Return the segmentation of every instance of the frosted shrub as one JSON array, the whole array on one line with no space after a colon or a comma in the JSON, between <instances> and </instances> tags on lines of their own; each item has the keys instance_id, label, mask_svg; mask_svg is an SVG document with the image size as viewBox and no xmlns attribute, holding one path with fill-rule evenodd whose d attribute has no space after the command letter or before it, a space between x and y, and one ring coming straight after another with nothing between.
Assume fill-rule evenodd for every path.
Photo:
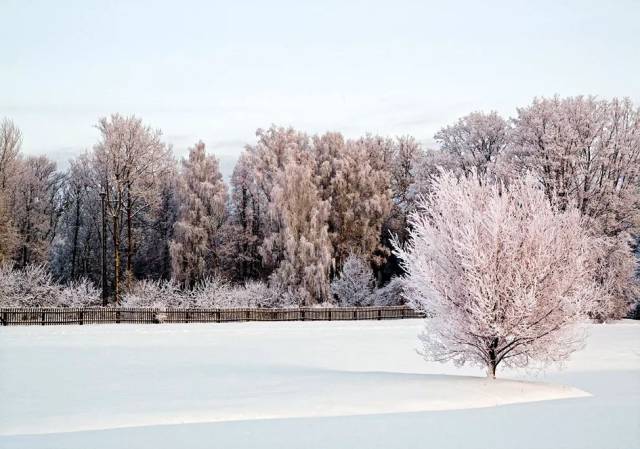
<instances>
[{"instance_id":1,"label":"frosted shrub","mask_svg":"<svg viewBox=\"0 0 640 449\"><path fill-rule=\"evenodd\" d=\"M371 304L375 306L396 306L406 304L405 295L407 287L404 279L400 277L393 277L387 284L373 292Z\"/></svg>"},{"instance_id":2,"label":"frosted shrub","mask_svg":"<svg viewBox=\"0 0 640 449\"><path fill-rule=\"evenodd\" d=\"M350 254L345 261L342 271L331 283L331 290L338 300L339 305L344 306L361 306L370 305L373 299L372 295L375 281L372 270L364 259L354 254Z\"/></svg>"},{"instance_id":3,"label":"frosted shrub","mask_svg":"<svg viewBox=\"0 0 640 449\"><path fill-rule=\"evenodd\" d=\"M4 264L0 269L0 304L4 307L52 307L56 306L60 291L60 286L54 283L53 279L44 266L38 265L30 265L21 270L13 270L10 265Z\"/></svg>"},{"instance_id":4,"label":"frosted shrub","mask_svg":"<svg viewBox=\"0 0 640 449\"><path fill-rule=\"evenodd\" d=\"M56 300L57 306L66 307L91 307L103 305L102 304L100 293L96 287L86 278L75 281L73 281L59 289L57 301Z\"/></svg>"},{"instance_id":5,"label":"frosted shrub","mask_svg":"<svg viewBox=\"0 0 640 449\"><path fill-rule=\"evenodd\" d=\"M231 288L227 281L220 278L213 277L209 277L196 284L195 288L187 295L185 306L196 308L207 308L230 307L235 306L231 303L229 292Z\"/></svg>"},{"instance_id":6,"label":"frosted shrub","mask_svg":"<svg viewBox=\"0 0 640 449\"><path fill-rule=\"evenodd\" d=\"M168 308L179 307L183 304L185 297L175 282L164 280L142 280L136 282L130 292L125 293L122 297L122 306L127 307L141 307Z\"/></svg>"},{"instance_id":7,"label":"frosted shrub","mask_svg":"<svg viewBox=\"0 0 640 449\"><path fill-rule=\"evenodd\" d=\"M269 289L266 283L259 281L248 281L243 285L235 286L228 291L228 302L234 307L273 307L277 303L277 298L273 291Z\"/></svg>"}]
</instances>

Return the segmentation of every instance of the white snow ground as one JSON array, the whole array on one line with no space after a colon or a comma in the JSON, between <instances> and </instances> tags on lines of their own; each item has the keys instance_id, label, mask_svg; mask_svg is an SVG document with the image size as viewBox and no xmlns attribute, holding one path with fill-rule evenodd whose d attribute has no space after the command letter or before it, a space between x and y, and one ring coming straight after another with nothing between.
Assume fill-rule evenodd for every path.
<instances>
[{"instance_id":1,"label":"white snow ground","mask_svg":"<svg viewBox=\"0 0 640 449\"><path fill-rule=\"evenodd\" d=\"M402 448L423 447L446 448L640 448L640 322L626 321L605 325L588 325L589 336L585 350L575 354L562 371L556 369L543 373L499 371L499 381L486 380L480 370L425 362L415 352L421 320L394 321L196 324L182 325L124 325L0 328L0 448L242 448Z\"/></svg>"}]
</instances>

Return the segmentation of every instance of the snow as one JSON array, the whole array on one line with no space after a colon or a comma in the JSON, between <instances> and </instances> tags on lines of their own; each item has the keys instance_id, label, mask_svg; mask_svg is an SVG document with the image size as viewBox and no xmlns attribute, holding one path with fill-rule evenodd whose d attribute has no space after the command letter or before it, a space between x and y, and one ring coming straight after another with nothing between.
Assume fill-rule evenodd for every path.
<instances>
[{"instance_id":1,"label":"snow","mask_svg":"<svg viewBox=\"0 0 640 449\"><path fill-rule=\"evenodd\" d=\"M626 321L604 325L585 325L589 334L585 349L573 355L563 370L553 369L546 372L498 371L499 380L487 380L479 369L424 362L414 349L420 346L416 336L422 328L421 320L392 321L135 325L12 327L0 328L0 448L141 448L212 447L235 448L271 447L348 448L474 447L515 448L640 448L640 322Z\"/></svg>"}]
</instances>

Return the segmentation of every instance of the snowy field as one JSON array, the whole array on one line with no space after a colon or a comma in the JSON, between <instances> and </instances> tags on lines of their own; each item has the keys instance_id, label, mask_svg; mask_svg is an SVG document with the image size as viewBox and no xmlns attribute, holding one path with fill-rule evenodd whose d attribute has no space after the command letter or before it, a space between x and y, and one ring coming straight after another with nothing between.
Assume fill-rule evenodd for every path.
<instances>
[{"instance_id":1,"label":"snowy field","mask_svg":"<svg viewBox=\"0 0 640 449\"><path fill-rule=\"evenodd\" d=\"M415 352L421 320L393 321L199 324L179 325L112 325L0 328L0 448L93 448L407 448L640 448L640 322L627 321L606 325L589 325L586 349L575 354L562 370L554 369L544 373L499 371L497 381L486 380L480 370L424 362Z\"/></svg>"}]
</instances>

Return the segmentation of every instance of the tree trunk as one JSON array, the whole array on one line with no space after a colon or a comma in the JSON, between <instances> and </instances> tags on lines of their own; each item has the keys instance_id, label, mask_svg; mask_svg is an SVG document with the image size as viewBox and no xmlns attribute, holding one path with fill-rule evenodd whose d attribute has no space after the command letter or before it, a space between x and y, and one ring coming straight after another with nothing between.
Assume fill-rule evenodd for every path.
<instances>
[{"instance_id":1,"label":"tree trunk","mask_svg":"<svg viewBox=\"0 0 640 449\"><path fill-rule=\"evenodd\" d=\"M76 269L77 252L78 242L78 237L80 222L80 200L79 191L76 191L76 208L75 225L74 230L72 251L71 272L71 279L75 279Z\"/></svg>"},{"instance_id":2,"label":"tree trunk","mask_svg":"<svg viewBox=\"0 0 640 449\"><path fill-rule=\"evenodd\" d=\"M491 342L489 346L489 359L487 365L487 377L495 379L496 375L496 370L498 362L497 360L496 351L499 342L498 338L494 338Z\"/></svg>"},{"instance_id":3,"label":"tree trunk","mask_svg":"<svg viewBox=\"0 0 640 449\"><path fill-rule=\"evenodd\" d=\"M127 249L126 284L127 290L131 290L132 276L132 254L133 250L132 233L132 204L130 190L128 190L127 195Z\"/></svg>"},{"instance_id":4,"label":"tree trunk","mask_svg":"<svg viewBox=\"0 0 640 449\"><path fill-rule=\"evenodd\" d=\"M118 214L113 214L113 228L114 236L113 234L114 246L114 296L115 304L119 306L120 278L120 240L119 235L120 231L119 226L119 218Z\"/></svg>"}]
</instances>

